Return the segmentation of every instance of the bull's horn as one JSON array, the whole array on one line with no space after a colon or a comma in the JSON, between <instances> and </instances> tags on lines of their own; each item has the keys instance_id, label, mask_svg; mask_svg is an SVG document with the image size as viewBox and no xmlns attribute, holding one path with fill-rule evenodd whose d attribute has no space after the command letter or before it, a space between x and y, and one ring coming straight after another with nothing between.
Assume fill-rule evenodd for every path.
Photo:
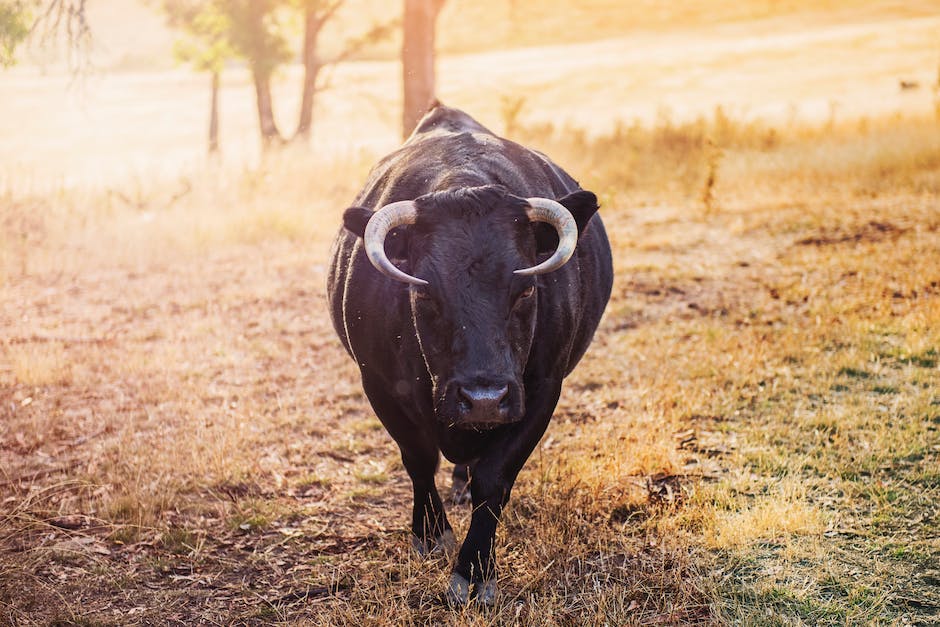
<instances>
[{"instance_id":1,"label":"bull's horn","mask_svg":"<svg viewBox=\"0 0 940 627\"><path fill-rule=\"evenodd\" d=\"M374 267L384 274L395 280L415 285L428 285L426 281L410 275L402 271L392 264L386 254L384 247L385 238L390 231L398 226L406 224L414 224L417 216L417 210L414 201L397 201L384 206L373 214L367 224L364 234L364 243L367 256Z\"/></svg>"},{"instance_id":2,"label":"bull's horn","mask_svg":"<svg viewBox=\"0 0 940 627\"><path fill-rule=\"evenodd\" d=\"M525 211L531 221L545 222L552 225L558 233L559 239L559 244L553 255L542 263L532 267L515 270L514 273L520 275L536 275L543 274L556 270L565 264L573 254L577 245L578 231L576 221L568 210L562 205L553 199L537 198L527 198L529 206Z\"/></svg>"}]
</instances>

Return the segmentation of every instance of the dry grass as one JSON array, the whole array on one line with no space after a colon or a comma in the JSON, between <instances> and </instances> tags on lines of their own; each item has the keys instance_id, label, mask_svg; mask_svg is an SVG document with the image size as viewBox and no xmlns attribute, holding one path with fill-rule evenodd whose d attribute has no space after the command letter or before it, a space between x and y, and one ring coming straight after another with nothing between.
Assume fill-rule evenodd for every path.
<instances>
[{"instance_id":1,"label":"dry grass","mask_svg":"<svg viewBox=\"0 0 940 627\"><path fill-rule=\"evenodd\" d=\"M23 347L13 346L7 348L5 358L11 365L14 380L18 383L27 386L34 387L67 383L71 380L70 366L67 362L64 348L60 342L50 342L43 344Z\"/></svg>"},{"instance_id":2,"label":"dry grass","mask_svg":"<svg viewBox=\"0 0 940 627\"><path fill-rule=\"evenodd\" d=\"M549 433L522 473L498 540L504 596L494 611L449 611L441 601L449 560L411 557L405 531L411 490L395 448L372 415L326 317L323 287L329 241L371 158L328 160L292 153L274 156L256 169L213 168L168 182L128 184L120 193L74 190L43 194L6 193L2 225L0 325L0 620L17 624L235 623L656 624L929 624L940 618L938 521L940 496L940 269L939 137L933 119L897 118L814 126L738 122L718 111L698 121L627 126L595 139L568 129L518 127L518 138L543 147L599 194L615 250L617 281L608 313L588 356L569 381ZM466 532L468 512L451 509L458 532ZM704 214L700 203L706 185L715 204ZM721 167L713 168L710 142L722 151Z\"/></svg>"}]
</instances>

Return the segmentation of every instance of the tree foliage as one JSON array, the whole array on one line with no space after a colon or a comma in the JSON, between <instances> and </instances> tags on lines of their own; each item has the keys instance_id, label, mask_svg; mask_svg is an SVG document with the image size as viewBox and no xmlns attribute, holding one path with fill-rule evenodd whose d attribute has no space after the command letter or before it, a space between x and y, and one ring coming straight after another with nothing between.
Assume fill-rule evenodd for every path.
<instances>
[{"instance_id":1,"label":"tree foliage","mask_svg":"<svg viewBox=\"0 0 940 627\"><path fill-rule=\"evenodd\" d=\"M283 0L217 0L230 19L230 42L239 55L246 59L254 71L263 76L270 77L276 68L293 57L288 35L290 22L284 8L290 5Z\"/></svg>"},{"instance_id":2,"label":"tree foliage","mask_svg":"<svg viewBox=\"0 0 940 627\"><path fill-rule=\"evenodd\" d=\"M0 0L0 66L7 67L12 66L16 61L15 53L18 45L24 41L30 32L30 24L32 20L31 4L20 0Z\"/></svg>"},{"instance_id":3,"label":"tree foliage","mask_svg":"<svg viewBox=\"0 0 940 627\"><path fill-rule=\"evenodd\" d=\"M174 51L180 60L192 63L196 69L204 71L218 71L226 59L236 57L244 59L253 69L268 77L280 65L293 57L289 40L290 20L284 9L292 4L286 0L165 0L163 5L170 26L182 32L184 36L175 44Z\"/></svg>"},{"instance_id":4,"label":"tree foliage","mask_svg":"<svg viewBox=\"0 0 940 627\"><path fill-rule=\"evenodd\" d=\"M174 54L179 61L192 64L195 70L216 74L222 71L225 61L235 56L235 51L231 44L229 33L232 29L230 16L220 8L218 2L188 2L180 0L166 2L170 25L182 32L182 37L174 43Z\"/></svg>"}]
</instances>

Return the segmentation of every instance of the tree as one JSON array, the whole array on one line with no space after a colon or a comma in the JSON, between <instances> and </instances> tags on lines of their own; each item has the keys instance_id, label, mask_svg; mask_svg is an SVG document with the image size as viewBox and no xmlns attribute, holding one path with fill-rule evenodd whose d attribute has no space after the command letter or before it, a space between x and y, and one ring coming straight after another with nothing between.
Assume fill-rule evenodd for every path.
<instances>
[{"instance_id":1,"label":"tree","mask_svg":"<svg viewBox=\"0 0 940 627\"><path fill-rule=\"evenodd\" d=\"M282 6L291 4L289 0L163 0L163 8L167 15L169 24L183 32L185 36L175 47L177 57L192 63L196 69L209 72L211 77L210 153L218 147L218 100L219 78L226 59L239 56L246 60L253 80L260 133L265 146L282 141L274 116L271 89L271 78L277 67L292 57L284 22L277 10Z\"/></svg>"},{"instance_id":2,"label":"tree","mask_svg":"<svg viewBox=\"0 0 940 627\"><path fill-rule=\"evenodd\" d=\"M65 37L69 66L77 72L83 69L89 60L88 49L91 42L91 31L86 18L85 0L0 0L0 66L9 67L16 63L16 53L18 45L29 39L38 40L39 45L48 46L57 43L61 37Z\"/></svg>"},{"instance_id":3,"label":"tree","mask_svg":"<svg viewBox=\"0 0 940 627\"><path fill-rule=\"evenodd\" d=\"M320 33L325 25L342 5L345 0L335 0L331 2L324 2L320 0L301 0L300 4L304 12L304 35L302 55L302 59L304 66L304 76L301 103L295 136L308 139L311 133L313 118L313 108L315 96L318 89L318 79L324 63L318 54L318 46Z\"/></svg>"},{"instance_id":4,"label":"tree","mask_svg":"<svg viewBox=\"0 0 940 627\"><path fill-rule=\"evenodd\" d=\"M184 38L176 43L175 52L178 58L192 63L197 70L209 72L211 77L210 153L217 144L219 76L226 60L231 57L240 57L246 60L252 75L261 136L265 146L282 139L274 118L271 91L271 78L277 67L292 56L283 24L275 10L287 0L163 0L162 7L167 15L169 24L184 33Z\"/></svg>"},{"instance_id":5,"label":"tree","mask_svg":"<svg viewBox=\"0 0 940 627\"><path fill-rule=\"evenodd\" d=\"M279 4L277 0L220 0L222 5L227 11L231 20L230 40L234 49L247 60L255 87L256 103L262 140L265 146L284 141L275 121L271 91L271 79L277 67L291 58L291 53L284 28L276 10Z\"/></svg>"},{"instance_id":6,"label":"tree","mask_svg":"<svg viewBox=\"0 0 940 627\"><path fill-rule=\"evenodd\" d=\"M210 154L218 152L219 104L220 78L225 61L234 56L235 52L230 43L227 35L231 28L229 17L215 2L204 3L185 0L167 0L165 7L170 18L170 25L185 32L185 37L175 42L174 52L178 59L192 64L197 71L209 72L211 93L210 104L210 118L208 138L208 149Z\"/></svg>"},{"instance_id":7,"label":"tree","mask_svg":"<svg viewBox=\"0 0 940 627\"><path fill-rule=\"evenodd\" d=\"M312 129L315 94L329 87L329 80L321 80L325 70L347 60L371 44L387 37L399 22L395 20L375 25L361 37L347 40L341 50L330 57L322 57L319 51L319 40L321 32L340 7L345 4L345 0L299 0L299 6L304 12L304 38L302 54L304 69L301 104L294 139L309 141Z\"/></svg>"},{"instance_id":8,"label":"tree","mask_svg":"<svg viewBox=\"0 0 940 627\"><path fill-rule=\"evenodd\" d=\"M402 123L403 137L407 138L435 99L435 40L436 20L445 0L404 0L404 21L402 55L403 89L403 102Z\"/></svg>"},{"instance_id":9,"label":"tree","mask_svg":"<svg viewBox=\"0 0 940 627\"><path fill-rule=\"evenodd\" d=\"M344 4L346 0L162 0L171 24L185 31L190 38L177 53L196 64L197 68L212 72L212 63L221 64L229 55L245 58L251 72L254 85L260 132L265 147L285 143L285 139L278 127L274 116L271 80L276 69L293 57L289 41L298 14L302 19L304 37L301 57L304 64L301 104L296 129L291 139L309 140L312 130L315 95L331 85L325 70L352 57L370 44L387 36L398 21L375 25L360 37L347 40L338 53L323 57L320 47L320 35L324 27ZM217 79L213 80L213 93L217 92ZM209 120L218 120L214 113Z\"/></svg>"}]
</instances>

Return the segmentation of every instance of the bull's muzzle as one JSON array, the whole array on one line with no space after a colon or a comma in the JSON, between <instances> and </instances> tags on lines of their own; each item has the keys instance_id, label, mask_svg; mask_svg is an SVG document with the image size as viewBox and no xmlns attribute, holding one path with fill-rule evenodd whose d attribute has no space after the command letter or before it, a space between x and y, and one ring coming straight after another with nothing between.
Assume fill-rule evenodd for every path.
<instances>
[{"instance_id":1,"label":"bull's muzzle","mask_svg":"<svg viewBox=\"0 0 940 627\"><path fill-rule=\"evenodd\" d=\"M474 384L453 382L453 407L450 413L453 417L452 426L470 429L487 429L518 421L521 417L521 403L517 398L519 394L515 386L505 383Z\"/></svg>"}]
</instances>

